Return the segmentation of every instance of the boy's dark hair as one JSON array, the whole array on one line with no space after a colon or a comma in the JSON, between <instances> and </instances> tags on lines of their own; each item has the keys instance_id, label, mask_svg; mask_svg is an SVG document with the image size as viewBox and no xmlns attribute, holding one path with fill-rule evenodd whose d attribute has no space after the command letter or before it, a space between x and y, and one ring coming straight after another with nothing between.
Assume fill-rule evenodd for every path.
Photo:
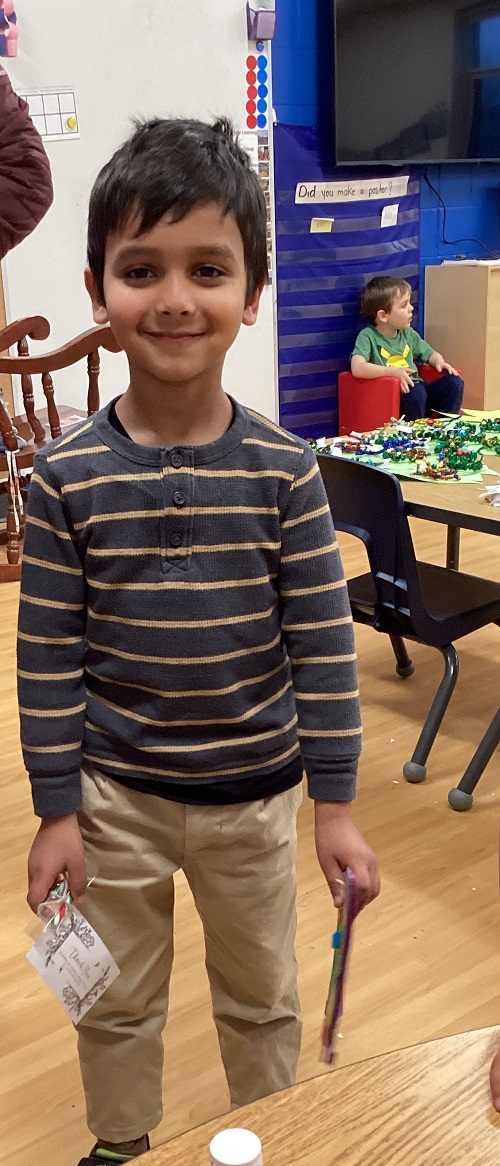
<instances>
[{"instance_id":1,"label":"boy's dark hair","mask_svg":"<svg viewBox=\"0 0 500 1166\"><path fill-rule=\"evenodd\" d=\"M379 311L390 312L398 291L402 295L411 290L411 285L404 279L391 276L374 277L367 285L362 294L360 307L363 315L374 325Z\"/></svg>"},{"instance_id":2,"label":"boy's dark hair","mask_svg":"<svg viewBox=\"0 0 500 1166\"><path fill-rule=\"evenodd\" d=\"M247 277L247 303L268 277L266 235L267 212L263 191L248 155L240 146L230 120L221 118L212 125L196 120L156 119L136 124L133 134L116 152L97 177L90 198L88 225L88 263L103 303L105 255L108 236L122 227L131 214L138 213L140 218L137 236L152 229L166 213L172 213L174 223L180 221L196 206L213 202L219 204L223 214L232 213L242 236Z\"/></svg>"}]
</instances>

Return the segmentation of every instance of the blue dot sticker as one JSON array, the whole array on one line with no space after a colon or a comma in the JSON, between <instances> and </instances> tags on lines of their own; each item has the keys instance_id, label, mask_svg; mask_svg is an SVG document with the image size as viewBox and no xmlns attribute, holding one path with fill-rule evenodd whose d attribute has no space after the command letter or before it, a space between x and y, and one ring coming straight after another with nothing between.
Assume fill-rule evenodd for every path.
<instances>
[{"instance_id":1,"label":"blue dot sticker","mask_svg":"<svg viewBox=\"0 0 500 1166\"><path fill-rule=\"evenodd\" d=\"M268 89L266 85L262 84L258 86L257 94L258 93L258 98L267 98L268 94Z\"/></svg>"},{"instance_id":2,"label":"blue dot sticker","mask_svg":"<svg viewBox=\"0 0 500 1166\"><path fill-rule=\"evenodd\" d=\"M260 83L266 84L268 79L268 75L266 70L259 70L257 73L257 81Z\"/></svg>"},{"instance_id":3,"label":"blue dot sticker","mask_svg":"<svg viewBox=\"0 0 500 1166\"><path fill-rule=\"evenodd\" d=\"M260 128L265 128L267 124L267 118L264 114L260 114L257 118L257 126Z\"/></svg>"},{"instance_id":4,"label":"blue dot sticker","mask_svg":"<svg viewBox=\"0 0 500 1166\"><path fill-rule=\"evenodd\" d=\"M264 99L260 99L257 103L257 109L258 113L266 113L267 111L267 101Z\"/></svg>"},{"instance_id":5,"label":"blue dot sticker","mask_svg":"<svg viewBox=\"0 0 500 1166\"><path fill-rule=\"evenodd\" d=\"M256 48L258 52L262 52L263 51L265 46L263 41L258 41L256 44Z\"/></svg>"},{"instance_id":6,"label":"blue dot sticker","mask_svg":"<svg viewBox=\"0 0 500 1166\"><path fill-rule=\"evenodd\" d=\"M257 65L259 69L266 69L268 64L266 56L259 56L257 60Z\"/></svg>"}]
</instances>

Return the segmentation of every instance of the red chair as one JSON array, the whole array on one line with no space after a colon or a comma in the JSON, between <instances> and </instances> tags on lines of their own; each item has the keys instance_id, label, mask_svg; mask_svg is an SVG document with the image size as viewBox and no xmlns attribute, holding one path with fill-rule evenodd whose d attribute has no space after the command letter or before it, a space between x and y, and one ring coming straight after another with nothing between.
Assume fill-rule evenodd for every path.
<instances>
[{"instance_id":1,"label":"red chair","mask_svg":"<svg viewBox=\"0 0 500 1166\"><path fill-rule=\"evenodd\" d=\"M340 372L338 379L338 403L339 435L343 436L354 432L368 432L385 424L393 417L399 417L401 412L400 403L400 382L396 377L384 376L373 379L366 379L353 376L351 372ZM431 383L442 375L430 365L424 364L419 366L420 375L425 383Z\"/></svg>"}]
</instances>

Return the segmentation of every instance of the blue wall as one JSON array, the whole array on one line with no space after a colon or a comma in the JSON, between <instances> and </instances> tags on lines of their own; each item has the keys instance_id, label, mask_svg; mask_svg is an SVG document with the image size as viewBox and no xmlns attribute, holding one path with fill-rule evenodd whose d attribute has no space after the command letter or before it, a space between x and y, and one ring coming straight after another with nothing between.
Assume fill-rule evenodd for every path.
<instances>
[{"instance_id":1,"label":"blue wall","mask_svg":"<svg viewBox=\"0 0 500 1166\"><path fill-rule=\"evenodd\" d=\"M274 105L279 122L289 125L327 127L331 124L331 26L332 0L277 0L277 35L273 45L273 83ZM463 164L459 166L429 166L429 176L447 206L447 238L457 240L465 236L473 236L496 254L500 254L500 165L484 164ZM439 263L443 257L487 258L487 252L476 242L462 242L446 246L442 241L443 212L426 183L422 180L421 223L421 266Z\"/></svg>"}]
</instances>

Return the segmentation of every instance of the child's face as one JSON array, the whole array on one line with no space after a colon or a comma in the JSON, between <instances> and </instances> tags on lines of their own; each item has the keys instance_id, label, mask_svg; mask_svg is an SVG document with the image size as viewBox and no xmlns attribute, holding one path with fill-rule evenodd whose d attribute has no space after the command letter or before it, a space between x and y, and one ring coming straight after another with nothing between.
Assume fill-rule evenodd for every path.
<instances>
[{"instance_id":1,"label":"child's face","mask_svg":"<svg viewBox=\"0 0 500 1166\"><path fill-rule=\"evenodd\" d=\"M411 325L413 314L413 309L410 298L411 292L408 290L404 292L396 291L395 297L393 303L389 312L378 312L378 318L382 323L396 330L402 330L407 328Z\"/></svg>"},{"instance_id":2,"label":"child's face","mask_svg":"<svg viewBox=\"0 0 500 1166\"><path fill-rule=\"evenodd\" d=\"M216 203L196 207L179 222L171 222L167 215L148 232L136 237L137 220L133 217L121 232L109 237L106 250L104 281L105 305L100 302L90 272L86 273L87 286L93 300L94 320L100 324L109 322L116 338L128 356L132 375L153 378L160 382L185 385L212 372L220 377L225 356L236 337L242 323L252 325L257 317L261 288L250 304L246 303L246 274L242 236L232 214L224 215Z\"/></svg>"}]
</instances>

